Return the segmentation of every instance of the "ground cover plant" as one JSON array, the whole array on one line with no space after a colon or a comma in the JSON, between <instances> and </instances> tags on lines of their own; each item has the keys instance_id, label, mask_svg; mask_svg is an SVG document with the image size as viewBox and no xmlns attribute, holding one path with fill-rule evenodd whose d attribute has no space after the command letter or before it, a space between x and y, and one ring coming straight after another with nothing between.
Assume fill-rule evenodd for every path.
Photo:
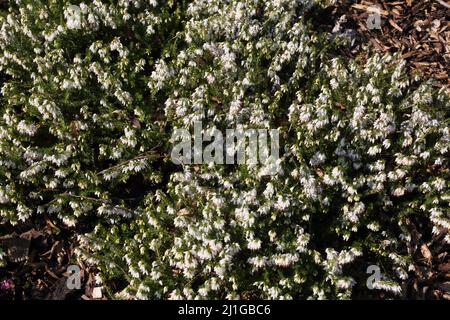
<instances>
[{"instance_id":1,"label":"ground cover plant","mask_svg":"<svg viewBox=\"0 0 450 320\"><path fill-rule=\"evenodd\" d=\"M411 72L409 64L394 52L378 53L369 46L361 46L359 55L345 55L352 41L345 32L332 32L317 19L339 3L313 0L101 1L86 2L18 0L2 3L0 21L1 118L0 123L0 218L1 295L11 298L66 298L70 289L62 297L54 295L54 289L65 285L67 266L75 264L84 268L84 298L92 297L92 287L101 286L106 297L114 299L299 299L414 298L428 268L438 268L429 296L448 299L449 293L440 287L448 280L449 202L450 95L444 81ZM279 157L236 164L202 163L174 163L170 153L176 142L171 133L182 128L194 137L195 124L201 122L204 136L214 140L228 129L278 130L279 136ZM58 270L61 281L18 280L36 258L48 267L36 272L44 275L50 267ZM379 279L370 283L368 270L379 270Z\"/></svg>"}]
</instances>

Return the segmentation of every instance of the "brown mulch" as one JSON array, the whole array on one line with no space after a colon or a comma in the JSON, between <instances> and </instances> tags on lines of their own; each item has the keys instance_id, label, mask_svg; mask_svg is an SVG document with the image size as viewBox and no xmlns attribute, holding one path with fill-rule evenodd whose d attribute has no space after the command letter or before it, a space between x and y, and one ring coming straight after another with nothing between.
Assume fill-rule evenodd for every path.
<instances>
[{"instance_id":1,"label":"brown mulch","mask_svg":"<svg viewBox=\"0 0 450 320\"><path fill-rule=\"evenodd\" d=\"M432 235L431 239L427 240L425 234L419 232L415 224L407 219L406 224L412 236L408 249L408 253L413 257L414 270L408 281L404 286L405 297L409 299L428 299L439 300L441 299L450 300L450 246L442 240L449 231L444 229L438 234Z\"/></svg>"},{"instance_id":2,"label":"brown mulch","mask_svg":"<svg viewBox=\"0 0 450 320\"><path fill-rule=\"evenodd\" d=\"M14 226L7 224L0 224L0 242L0 246L6 255L6 264L0 267L0 300L63 300L84 299L91 300L94 283L94 273L81 262L76 260L74 256L74 247L76 243L74 236L74 231L59 228L46 216L45 219L39 219ZM78 265L80 269L81 289L71 289L67 286L68 278L71 274L68 270L69 265Z\"/></svg>"},{"instance_id":3,"label":"brown mulch","mask_svg":"<svg viewBox=\"0 0 450 320\"><path fill-rule=\"evenodd\" d=\"M370 44L378 52L400 53L407 62L410 74L417 72L421 73L426 79L434 79L438 87L449 87L450 83L449 73L450 59L450 0L360 0L354 1L340 0L333 8L334 21L341 21L334 25L334 32L343 32L349 30L357 34L355 45L346 53L353 57L362 53L365 45ZM367 21L369 15L373 15L372 7L380 8L381 29L369 29Z\"/></svg>"}]
</instances>

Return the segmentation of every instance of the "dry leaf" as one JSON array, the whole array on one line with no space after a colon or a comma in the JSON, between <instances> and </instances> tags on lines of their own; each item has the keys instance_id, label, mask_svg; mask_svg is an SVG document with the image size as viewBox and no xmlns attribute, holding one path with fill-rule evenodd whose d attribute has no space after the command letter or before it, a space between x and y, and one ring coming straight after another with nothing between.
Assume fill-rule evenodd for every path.
<instances>
[{"instance_id":1,"label":"dry leaf","mask_svg":"<svg viewBox=\"0 0 450 320\"><path fill-rule=\"evenodd\" d=\"M432 257L432 255L427 245L426 244L422 244L420 248L421 253L425 260L426 258L427 262L431 263Z\"/></svg>"},{"instance_id":2,"label":"dry leaf","mask_svg":"<svg viewBox=\"0 0 450 320\"><path fill-rule=\"evenodd\" d=\"M178 211L178 216L190 216L191 214L191 213L188 209L184 208Z\"/></svg>"}]
</instances>

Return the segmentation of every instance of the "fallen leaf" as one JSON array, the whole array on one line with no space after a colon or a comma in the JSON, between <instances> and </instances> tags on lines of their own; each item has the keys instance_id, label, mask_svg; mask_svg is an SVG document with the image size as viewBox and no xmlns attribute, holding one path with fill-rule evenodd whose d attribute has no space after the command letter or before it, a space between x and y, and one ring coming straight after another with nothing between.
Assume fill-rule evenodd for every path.
<instances>
[{"instance_id":1,"label":"fallen leaf","mask_svg":"<svg viewBox=\"0 0 450 320\"><path fill-rule=\"evenodd\" d=\"M178 216L190 216L191 214L191 213L188 209L184 208L178 211Z\"/></svg>"},{"instance_id":2,"label":"fallen leaf","mask_svg":"<svg viewBox=\"0 0 450 320\"><path fill-rule=\"evenodd\" d=\"M429 263L431 263L432 259L432 255L427 245L426 244L422 244L420 248L421 253L424 259Z\"/></svg>"}]
</instances>

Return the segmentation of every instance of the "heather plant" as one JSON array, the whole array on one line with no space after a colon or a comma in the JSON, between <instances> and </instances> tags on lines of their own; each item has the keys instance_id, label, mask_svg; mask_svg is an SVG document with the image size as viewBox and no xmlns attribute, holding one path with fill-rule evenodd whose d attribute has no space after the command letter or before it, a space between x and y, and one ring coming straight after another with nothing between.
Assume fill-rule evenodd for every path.
<instances>
[{"instance_id":1,"label":"heather plant","mask_svg":"<svg viewBox=\"0 0 450 320\"><path fill-rule=\"evenodd\" d=\"M163 111L159 97L153 95L147 84L156 59L166 54L166 45L172 41L183 14L184 1L166 1L160 4L156 1L102 1L84 2L26 0L22 1L10 1L9 10L0 17L0 69L7 77L2 86L2 116L0 124L0 218L14 224L29 218L34 214L49 214L63 220L65 226L74 226L80 218L96 212L106 220L121 216L131 217L147 189L161 182L162 175L158 168L158 150L164 143L165 125L160 116Z\"/></svg>"},{"instance_id":2,"label":"heather plant","mask_svg":"<svg viewBox=\"0 0 450 320\"><path fill-rule=\"evenodd\" d=\"M370 55L369 59L348 61L337 54L338 40L314 29L309 19L314 1L196 0L188 3L145 1L95 1L89 4L54 1L17 1L0 20L0 67L7 77L2 87L3 116L0 125L0 212L2 220L13 223L44 214L73 227L88 217L95 230L79 236L78 257L97 268L107 290L111 281L127 284L120 292L109 292L115 298L214 299L298 299L349 298L359 291L371 294L366 284L368 266L380 266L382 278L372 287L394 297L402 293L401 285L413 270L411 224L425 224L433 234L443 234L449 244L449 93L407 75L403 61L392 55ZM202 121L204 140L215 141L215 132L230 129L276 129L280 134L280 156L277 161L255 162L250 157L242 164L172 164L170 157L172 131L183 128L194 135L194 123Z\"/></svg>"},{"instance_id":3,"label":"heather plant","mask_svg":"<svg viewBox=\"0 0 450 320\"><path fill-rule=\"evenodd\" d=\"M429 84L418 85L406 75L403 62L392 56L374 56L364 63L334 58L333 46L325 35L315 32L304 18L306 7L301 2L283 1L198 1L189 6L186 26L182 33L186 46L176 56L160 59L150 82L151 89L166 94L165 115L174 128L191 128L196 121L202 121L205 135L212 138L214 130L228 128L276 128L280 130L283 142L280 161L274 164L218 165L185 165L172 174L166 188L148 194L145 212L125 226L98 226L92 235L81 237L82 246L96 248L85 255L101 269L105 278L124 277L130 285L118 296L141 298L268 298L272 299L311 298L349 298L354 290L366 290L366 269L372 265L380 265L383 275L374 287L394 295L402 293L400 285L414 268L408 246L411 237L408 225L412 220L430 223L434 233L448 232L448 187L449 97L445 90L438 92ZM267 165L279 166L278 175L267 175Z\"/></svg>"}]
</instances>

